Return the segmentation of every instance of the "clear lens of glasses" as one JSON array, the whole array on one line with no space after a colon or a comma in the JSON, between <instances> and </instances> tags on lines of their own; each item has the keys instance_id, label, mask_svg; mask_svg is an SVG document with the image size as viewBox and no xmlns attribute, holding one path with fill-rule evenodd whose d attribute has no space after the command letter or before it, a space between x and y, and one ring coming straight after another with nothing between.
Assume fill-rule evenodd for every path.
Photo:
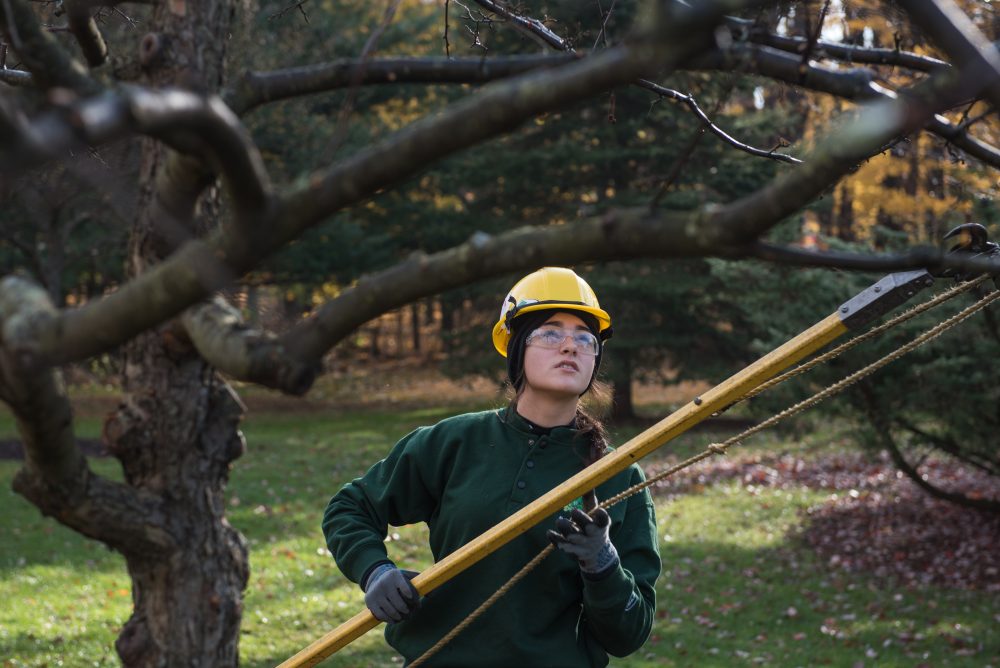
<instances>
[{"instance_id":1,"label":"clear lens of glasses","mask_svg":"<svg viewBox=\"0 0 1000 668\"><path fill-rule=\"evenodd\" d=\"M571 339L575 347L581 354L596 355L599 349L599 342L597 338L592 332L585 330L578 330L574 331L551 327L543 327L533 331L526 339L526 345L534 345L548 349L555 349L560 348L567 337Z\"/></svg>"}]
</instances>

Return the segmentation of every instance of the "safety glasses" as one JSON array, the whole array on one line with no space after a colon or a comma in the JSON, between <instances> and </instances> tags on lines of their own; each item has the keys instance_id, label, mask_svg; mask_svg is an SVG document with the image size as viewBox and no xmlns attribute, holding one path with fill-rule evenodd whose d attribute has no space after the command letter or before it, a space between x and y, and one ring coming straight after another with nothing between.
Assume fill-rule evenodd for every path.
<instances>
[{"instance_id":1,"label":"safety glasses","mask_svg":"<svg viewBox=\"0 0 1000 668\"><path fill-rule=\"evenodd\" d=\"M547 349L557 349L561 347L566 338L570 338L575 348L580 354L589 355L597 355L600 345L598 338L591 332L587 330L568 330L556 327L549 327L543 326L531 332L526 339L526 345L533 345Z\"/></svg>"}]
</instances>

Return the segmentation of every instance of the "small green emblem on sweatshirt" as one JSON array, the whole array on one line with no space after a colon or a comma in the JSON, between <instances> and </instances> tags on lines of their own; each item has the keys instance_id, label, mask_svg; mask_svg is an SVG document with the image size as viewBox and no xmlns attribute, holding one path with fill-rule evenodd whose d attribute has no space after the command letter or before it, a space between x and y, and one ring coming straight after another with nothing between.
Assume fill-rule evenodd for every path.
<instances>
[{"instance_id":1,"label":"small green emblem on sweatshirt","mask_svg":"<svg viewBox=\"0 0 1000 668\"><path fill-rule=\"evenodd\" d=\"M571 512L575 509L584 510L584 505L582 497L578 497L578 498L574 500L565 506L564 505L563 511L567 513Z\"/></svg>"}]
</instances>

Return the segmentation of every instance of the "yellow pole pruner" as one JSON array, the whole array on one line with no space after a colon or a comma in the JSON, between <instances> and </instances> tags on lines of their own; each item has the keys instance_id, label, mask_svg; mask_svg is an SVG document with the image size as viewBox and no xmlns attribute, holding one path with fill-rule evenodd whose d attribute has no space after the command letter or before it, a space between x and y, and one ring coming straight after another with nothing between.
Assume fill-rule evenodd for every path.
<instances>
[{"instance_id":1,"label":"yellow pole pruner","mask_svg":"<svg viewBox=\"0 0 1000 668\"><path fill-rule=\"evenodd\" d=\"M833 313L681 408L482 534L413 578L412 583L421 596L426 595L590 490L598 486L707 418L742 399L768 380L848 332L860 330L879 317L891 311L934 282L933 277L926 269L889 274L844 303ZM316 665L380 624L371 612L365 609L281 664L278 668L298 668ZM978 255L998 256L996 245L985 241L986 229L976 223L955 228L946 238L960 236L957 248Z\"/></svg>"}]
</instances>

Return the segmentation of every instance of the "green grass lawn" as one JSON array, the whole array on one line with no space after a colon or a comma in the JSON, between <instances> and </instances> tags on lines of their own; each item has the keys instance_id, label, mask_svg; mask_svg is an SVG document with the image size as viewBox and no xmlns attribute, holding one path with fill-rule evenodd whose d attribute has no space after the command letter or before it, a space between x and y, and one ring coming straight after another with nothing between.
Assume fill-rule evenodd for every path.
<instances>
[{"instance_id":1,"label":"green grass lawn","mask_svg":"<svg viewBox=\"0 0 1000 668\"><path fill-rule=\"evenodd\" d=\"M1000 602L996 593L894 588L891 583L829 571L794 539L806 508L822 502L830 493L797 488L749 490L726 482L673 499L656 499L664 572L657 585L659 608L651 639L636 655L613 663L622 666L1000 666ZM243 665L257 668L272 667L361 610L362 593L339 574L327 552L318 524L327 500L338 487L385 454L395 440L417 425L431 423L456 411L450 409L252 417L245 428L249 453L233 467L228 518L250 540L252 572L246 596L241 646ZM0 463L3 511L0 551L0 666L118 666L112 643L130 611L129 583L121 557L49 520L9 489L18 463L6 460ZM322 665L346 667L400 665L377 631L370 633ZM430 563L424 528L413 526L393 530L388 545L391 557L417 571ZM746 445L745 449L807 449L772 436ZM698 450L711 437L696 433L678 451ZM102 474L117 475L113 460L91 460ZM10 424L0 420L0 434L10 434ZM87 424L80 431L92 436L97 426Z\"/></svg>"}]
</instances>

